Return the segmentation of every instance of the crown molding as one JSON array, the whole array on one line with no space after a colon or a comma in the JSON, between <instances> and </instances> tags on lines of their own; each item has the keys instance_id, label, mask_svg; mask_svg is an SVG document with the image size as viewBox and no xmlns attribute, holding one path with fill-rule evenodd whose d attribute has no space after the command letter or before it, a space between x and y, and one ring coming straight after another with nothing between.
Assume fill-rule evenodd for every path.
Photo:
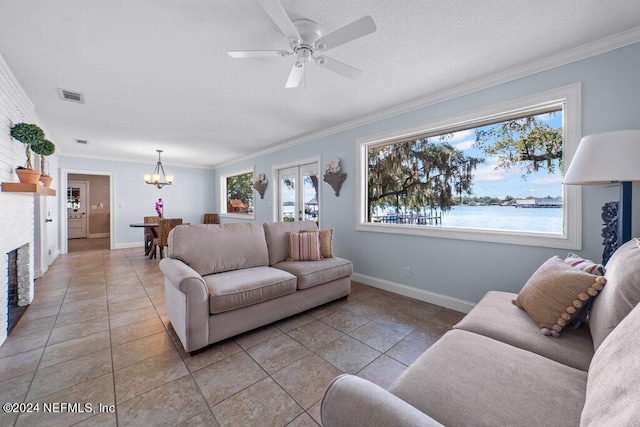
<instances>
[{"instance_id":1,"label":"crown molding","mask_svg":"<svg viewBox=\"0 0 640 427\"><path fill-rule=\"evenodd\" d=\"M372 114L334 126L324 130L311 133L283 141L273 146L233 160L212 165L213 168L221 168L247 161L278 151L365 125L459 97L538 73L585 59L640 42L640 26L635 28L537 60L530 63L497 73L451 88Z\"/></svg>"},{"instance_id":2,"label":"crown molding","mask_svg":"<svg viewBox=\"0 0 640 427\"><path fill-rule=\"evenodd\" d=\"M87 159L103 161L111 161L121 163L127 163L143 165L156 165L157 159L152 162L145 162L138 160L128 159L116 157L108 157L96 155L68 154L59 153L59 158L66 158ZM163 159L162 164L165 166L179 167L193 169L213 170L215 168L212 166L206 166L169 162L165 162Z\"/></svg>"}]
</instances>

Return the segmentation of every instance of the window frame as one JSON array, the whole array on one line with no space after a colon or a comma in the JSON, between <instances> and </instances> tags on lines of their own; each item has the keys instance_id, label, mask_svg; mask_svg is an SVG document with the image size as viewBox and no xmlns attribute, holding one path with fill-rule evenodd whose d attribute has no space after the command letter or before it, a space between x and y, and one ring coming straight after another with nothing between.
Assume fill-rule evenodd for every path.
<instances>
[{"instance_id":1,"label":"window frame","mask_svg":"<svg viewBox=\"0 0 640 427\"><path fill-rule=\"evenodd\" d=\"M251 219L251 220L255 219L255 196L256 192L252 184L253 197L254 197L253 210L251 213L228 213L227 210L227 179L234 176L243 175L248 173L252 173L252 183L255 181L255 166L252 167L235 170L220 176L220 217L224 218Z\"/></svg>"},{"instance_id":2,"label":"window frame","mask_svg":"<svg viewBox=\"0 0 640 427\"><path fill-rule=\"evenodd\" d=\"M569 85L482 107L459 114L433 120L416 125L356 139L355 143L356 195L355 201L356 231L376 232L464 240L507 244L580 250L582 245L582 207L581 186L563 186L563 233L553 233L466 228L420 225L372 223L366 222L368 173L367 148L398 140L426 134L437 133L441 134L467 127L479 126L493 120L500 120L519 114L523 114L556 104L563 104L563 163L566 171L579 143L581 135L581 83L574 83Z\"/></svg>"}]
</instances>

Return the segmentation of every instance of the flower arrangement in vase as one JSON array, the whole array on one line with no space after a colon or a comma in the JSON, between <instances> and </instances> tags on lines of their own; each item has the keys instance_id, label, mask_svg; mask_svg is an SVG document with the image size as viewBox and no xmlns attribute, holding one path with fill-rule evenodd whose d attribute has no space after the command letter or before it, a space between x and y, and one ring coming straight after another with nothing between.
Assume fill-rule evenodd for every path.
<instances>
[{"instance_id":1,"label":"flower arrangement in vase","mask_svg":"<svg viewBox=\"0 0 640 427\"><path fill-rule=\"evenodd\" d=\"M155 209L157 213L159 218L162 219L163 215L163 203L162 198L159 198L155 205Z\"/></svg>"}]
</instances>

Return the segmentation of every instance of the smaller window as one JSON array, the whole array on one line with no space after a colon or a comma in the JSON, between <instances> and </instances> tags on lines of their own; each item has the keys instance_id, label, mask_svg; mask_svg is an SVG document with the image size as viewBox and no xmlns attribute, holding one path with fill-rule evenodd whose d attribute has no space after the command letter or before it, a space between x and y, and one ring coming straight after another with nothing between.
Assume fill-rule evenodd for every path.
<instances>
[{"instance_id":1,"label":"smaller window","mask_svg":"<svg viewBox=\"0 0 640 427\"><path fill-rule=\"evenodd\" d=\"M253 199L253 171L250 170L221 177L221 195L222 193L221 208L222 212L230 216L249 217L253 218L254 210Z\"/></svg>"}]
</instances>

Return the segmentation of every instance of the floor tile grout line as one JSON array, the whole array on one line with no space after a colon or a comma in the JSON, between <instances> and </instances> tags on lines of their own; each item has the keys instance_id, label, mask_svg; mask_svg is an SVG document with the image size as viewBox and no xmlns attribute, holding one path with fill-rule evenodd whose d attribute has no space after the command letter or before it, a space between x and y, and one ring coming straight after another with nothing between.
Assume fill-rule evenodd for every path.
<instances>
[{"instance_id":1,"label":"floor tile grout line","mask_svg":"<svg viewBox=\"0 0 640 427\"><path fill-rule=\"evenodd\" d=\"M209 404L194 376L193 377L193 372L189 368L180 350L177 345L171 337L167 325L162 321L161 316L157 311L157 309L152 301L152 306L153 306L160 320L163 325L164 331L169 337L184 365L187 372L187 374L172 381L171 382L176 381L187 376L189 376L191 380L194 384L196 388L199 392L209 412L219 426L219 423L213 412L212 408ZM132 399L139 396L150 392L151 391L170 383L169 382L161 385L132 398ZM145 290L146 296L150 298L145 286L144 285L142 285ZM134 271L136 271L136 275L141 282L139 275L138 274L134 266ZM129 255L125 252L125 256L129 259ZM114 388L115 386L115 377L114 379ZM196 416L200 414L196 414ZM116 409L117 411L117 404Z\"/></svg>"},{"instance_id":2,"label":"floor tile grout line","mask_svg":"<svg viewBox=\"0 0 640 427\"><path fill-rule=\"evenodd\" d=\"M315 356L336 368L339 372L343 371L322 357L317 352L306 346L291 336L289 333L305 325L302 325L287 332L280 328L274 324L273 325L279 332L278 338L283 335L293 340L299 345L311 353L289 362L286 366L271 374L264 369L249 353L249 350L257 345L263 344L273 338L262 341L246 349L239 345L237 340L232 338L235 343L238 347L238 351L230 355L225 356L221 359L204 366L199 369L192 372L187 363L190 354L181 351L179 340L175 340L168 323L166 323L158 309L161 305L156 305L151 298L150 290L142 282L141 274L145 274L140 267L144 264L134 263L133 252L129 253L123 250L122 252L123 258L127 258L128 266L133 269L135 276L142 286L147 297L151 300L151 304L156 314L162 323L163 327L162 331L170 335L169 337L172 341L172 348L176 348L183 364L186 365L187 373L178 379L184 378L187 374L196 385L202 398L206 402L202 390L195 380L194 373L211 365L222 361L242 351L266 374L266 376L250 385L219 402L217 404L221 403L263 380L269 378L275 382L285 393L290 398L301 408L303 412L296 416L294 420L303 414L307 414L315 423L316 421L310 413L310 409L318 403L318 401L305 410L273 377L275 374L297 362L305 357ZM403 366L407 366L402 362L393 357L389 356L386 352L405 339L414 331L427 323L440 312L445 310L441 309L435 312L426 320L421 317L414 316L410 313L406 313L420 321L418 325L412 329L409 333L390 327L390 325L381 324L378 320L376 313L368 313L364 317L368 319L366 323L350 330L347 332L343 332L326 322L326 317L345 309L357 315L363 316L361 312L350 310L348 306L341 306L336 310L322 313L317 317L311 315L312 321L318 320L323 324L339 332L341 337L347 336L360 343L380 353L378 356L356 372L356 375L376 361L383 355L386 355ZM350 334L359 328L368 324L372 321L403 335L402 339L385 351L381 351L374 348ZM113 330L110 320L111 314L108 309L107 314L108 328L112 367L111 371L114 388L113 393L115 398L115 374L113 355L113 349L115 348L111 334ZM114 259L114 257L107 257L107 253L113 253L113 251L102 250L103 272L105 276L105 283L107 295L109 290L106 279L108 267L106 265L107 259ZM72 286L73 278L70 278L67 283L64 296L56 315L56 323L60 314L60 310L64 303ZM40 356L37 370L33 372L33 376L30 383L28 393L31 387L36 374L42 361L43 355ZM76 268L73 270L77 272L77 265L82 262L83 257L78 255L73 264ZM362 299L363 302L375 296L383 297L385 296L374 293L373 295L365 295ZM52 332L55 327L50 330L43 353L49 345ZM446 322L437 321L444 329L450 329L451 326ZM217 420L213 411L213 405L209 406L207 402L207 407L214 420ZM140 394L138 396L145 394L161 386ZM411 337L416 341L423 342L423 340ZM153 281L148 281L148 284L152 284L154 288ZM202 411L194 416L197 416L204 412ZM155 293L152 295L160 295L160 293ZM115 422L119 422L117 418ZM357 301L360 302L360 297ZM163 332L156 332L159 334ZM319 351L321 347L316 350ZM328 343L335 341L333 340ZM142 359L147 360L148 358Z\"/></svg>"},{"instance_id":3,"label":"floor tile grout line","mask_svg":"<svg viewBox=\"0 0 640 427\"><path fill-rule=\"evenodd\" d=\"M46 351L50 339L56 324L59 316L71 283L73 276L73 272L69 278L66 286L64 295L61 303L56 315L56 320L54 321L54 325L50 331L47 340L44 345L42 353L39 359L30 382L23 400L26 401L32 388L38 372ZM74 269L79 261L79 257L74 264ZM15 422L17 425L20 415L16 418ZM48 395L44 395L36 399L42 399ZM61 389L48 394L54 393L65 389ZM35 282L34 284L34 295L35 293ZM34 297L35 300L35 294Z\"/></svg>"}]
</instances>

